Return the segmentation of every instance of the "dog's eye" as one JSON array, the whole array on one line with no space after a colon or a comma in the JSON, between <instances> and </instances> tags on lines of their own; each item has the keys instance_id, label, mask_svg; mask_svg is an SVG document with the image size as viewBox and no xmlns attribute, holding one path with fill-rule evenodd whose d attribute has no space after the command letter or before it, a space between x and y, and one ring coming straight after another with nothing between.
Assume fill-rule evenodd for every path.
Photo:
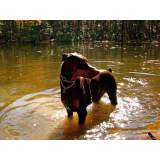
<instances>
[{"instance_id":1,"label":"dog's eye","mask_svg":"<svg viewBox=\"0 0 160 160\"><path fill-rule=\"evenodd\" d=\"M77 66L78 68L83 69L87 68L89 66L85 63L79 63Z\"/></svg>"}]
</instances>

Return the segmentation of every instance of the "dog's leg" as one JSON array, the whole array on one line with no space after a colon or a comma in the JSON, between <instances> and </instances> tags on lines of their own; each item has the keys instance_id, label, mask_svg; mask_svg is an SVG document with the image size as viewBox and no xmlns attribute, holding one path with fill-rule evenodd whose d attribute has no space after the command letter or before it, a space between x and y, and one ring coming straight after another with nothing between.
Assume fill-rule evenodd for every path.
<instances>
[{"instance_id":1,"label":"dog's leg","mask_svg":"<svg viewBox=\"0 0 160 160\"><path fill-rule=\"evenodd\" d=\"M86 108L84 109L85 108L81 109L77 112L78 114L79 120L79 124L83 124L84 123L86 118L87 112Z\"/></svg>"},{"instance_id":2,"label":"dog's leg","mask_svg":"<svg viewBox=\"0 0 160 160\"><path fill-rule=\"evenodd\" d=\"M68 118L72 118L73 116L73 112L71 110L67 110Z\"/></svg>"}]
</instances>

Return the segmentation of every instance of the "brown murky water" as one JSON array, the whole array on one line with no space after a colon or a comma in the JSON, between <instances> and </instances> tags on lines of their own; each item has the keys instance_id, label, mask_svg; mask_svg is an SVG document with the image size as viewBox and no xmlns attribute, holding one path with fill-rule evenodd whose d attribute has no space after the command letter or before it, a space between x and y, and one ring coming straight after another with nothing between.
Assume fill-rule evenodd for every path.
<instances>
[{"instance_id":1,"label":"brown murky water","mask_svg":"<svg viewBox=\"0 0 160 160\"><path fill-rule=\"evenodd\" d=\"M119 46L111 46L104 44L86 44L58 45L54 44L52 45L30 46L29 45L21 46L12 45L0 48L0 139L149 139L146 132L150 131L158 137L160 137L160 47L153 44L146 44L142 46L130 46L126 47L122 50ZM106 69L111 66L118 83L118 105L114 108L110 103L106 94L99 103L88 106L88 114L86 122L84 126L79 127L76 113L71 121L67 118L65 110L60 100L59 77L60 61L62 52L72 52L75 51L80 52L89 59L89 62L100 69Z\"/></svg>"}]
</instances>

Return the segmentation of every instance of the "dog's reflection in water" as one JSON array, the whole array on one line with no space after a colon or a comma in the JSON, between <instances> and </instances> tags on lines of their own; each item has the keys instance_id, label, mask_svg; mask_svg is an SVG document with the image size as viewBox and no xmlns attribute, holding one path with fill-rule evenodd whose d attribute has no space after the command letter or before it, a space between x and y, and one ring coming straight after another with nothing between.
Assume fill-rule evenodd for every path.
<instances>
[{"instance_id":1,"label":"dog's reflection in water","mask_svg":"<svg viewBox=\"0 0 160 160\"><path fill-rule=\"evenodd\" d=\"M80 136L84 134L85 134L86 131L90 129L104 121L108 121L111 113L114 111L115 107L109 103L107 104L102 101L97 102L99 103L94 103L88 107L88 114L85 123L82 125L78 125L78 117L75 112L74 118L70 119L66 116L60 124L55 128L51 134L50 133L49 139L79 139Z\"/></svg>"}]
</instances>

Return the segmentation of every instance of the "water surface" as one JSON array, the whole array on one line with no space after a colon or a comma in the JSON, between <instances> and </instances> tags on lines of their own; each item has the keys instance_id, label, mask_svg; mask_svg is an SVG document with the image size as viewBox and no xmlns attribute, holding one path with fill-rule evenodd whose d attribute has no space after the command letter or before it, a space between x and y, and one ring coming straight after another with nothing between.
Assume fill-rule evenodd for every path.
<instances>
[{"instance_id":1,"label":"water surface","mask_svg":"<svg viewBox=\"0 0 160 160\"><path fill-rule=\"evenodd\" d=\"M95 43L90 43L88 44L59 44L34 46L28 45L19 46L17 45L11 45L0 48L0 139L149 139L146 132L150 131L158 137L160 137L160 71L160 46L151 44L147 44L140 46L126 46L123 49L117 45L112 46L107 44ZM96 67L100 69L106 69L111 67L116 78L118 86L118 105L114 108L109 102L108 97L106 94L99 103L88 106L88 114L86 122L84 126L78 126L78 121L76 113L73 119L71 120L67 118L65 110L60 100L59 75L62 52L75 52L73 51L79 52L88 58L89 62Z\"/></svg>"}]
</instances>

